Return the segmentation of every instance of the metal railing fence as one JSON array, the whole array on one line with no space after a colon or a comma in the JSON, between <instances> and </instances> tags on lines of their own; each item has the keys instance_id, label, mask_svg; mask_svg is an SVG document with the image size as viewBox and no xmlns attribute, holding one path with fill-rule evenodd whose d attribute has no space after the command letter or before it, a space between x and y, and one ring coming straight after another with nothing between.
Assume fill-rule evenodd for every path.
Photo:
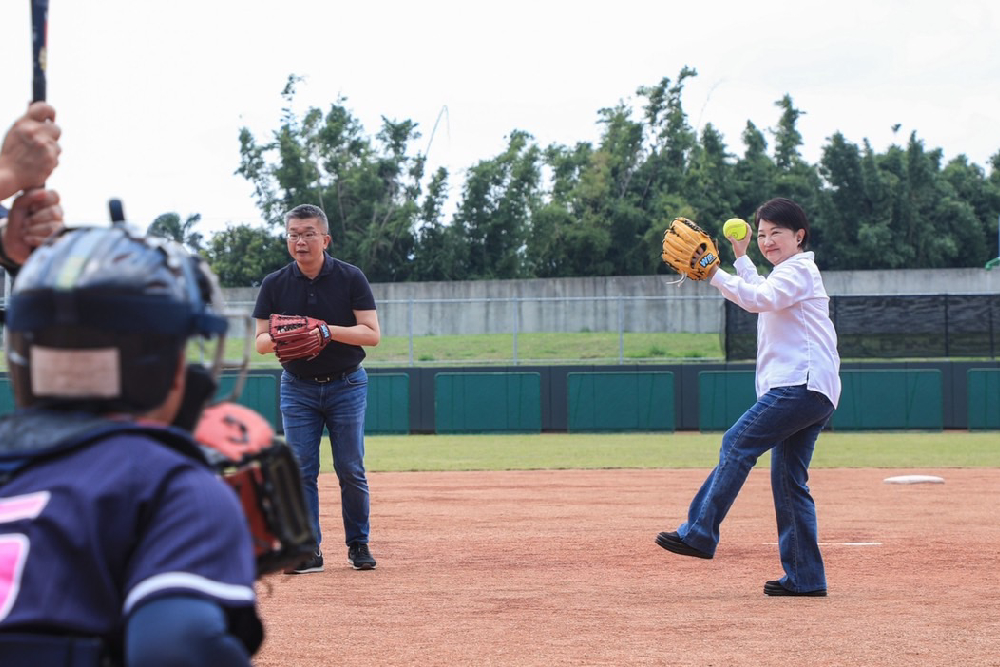
<instances>
[{"instance_id":1,"label":"metal railing fence","mask_svg":"<svg viewBox=\"0 0 1000 667\"><path fill-rule=\"evenodd\" d=\"M492 363L524 364L533 360L525 357L520 348L520 338L530 333L617 333L617 354L586 361L615 361L620 364L626 363L626 333L687 333L720 334L724 327L722 299L717 296L670 296L603 296L436 298L386 299L376 302L383 336L406 337L408 350L406 364L412 366L418 362L414 343L422 336L505 334L511 337L510 357ZM250 312L255 304L251 302L232 302L229 307ZM546 358L544 362L580 362L580 359L561 359ZM458 361L438 360L438 363L470 363L469 358ZM628 361L642 361L637 358Z\"/></svg>"}]
</instances>

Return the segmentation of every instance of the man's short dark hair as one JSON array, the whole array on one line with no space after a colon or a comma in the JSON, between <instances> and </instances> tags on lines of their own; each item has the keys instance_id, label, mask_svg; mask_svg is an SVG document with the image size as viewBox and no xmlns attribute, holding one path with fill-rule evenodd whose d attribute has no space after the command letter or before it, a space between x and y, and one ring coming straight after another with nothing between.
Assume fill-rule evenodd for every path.
<instances>
[{"instance_id":1,"label":"man's short dark hair","mask_svg":"<svg viewBox=\"0 0 1000 667\"><path fill-rule=\"evenodd\" d=\"M328 220L323 210L317 206L309 204L301 204L288 211L285 215L285 224L287 225L290 220L298 220L317 219L321 221L325 231L329 231L329 225Z\"/></svg>"}]
</instances>

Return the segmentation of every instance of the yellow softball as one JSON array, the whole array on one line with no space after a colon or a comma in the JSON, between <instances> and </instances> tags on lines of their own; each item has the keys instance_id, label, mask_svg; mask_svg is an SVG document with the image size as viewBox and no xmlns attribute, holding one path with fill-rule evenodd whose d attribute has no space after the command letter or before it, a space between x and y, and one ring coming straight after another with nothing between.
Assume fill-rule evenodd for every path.
<instances>
[{"instance_id":1,"label":"yellow softball","mask_svg":"<svg viewBox=\"0 0 1000 667\"><path fill-rule=\"evenodd\" d=\"M741 240L746 236L748 229L748 225L743 219L737 218L731 218L724 223L723 228L723 235L726 237L733 238L737 240Z\"/></svg>"}]
</instances>

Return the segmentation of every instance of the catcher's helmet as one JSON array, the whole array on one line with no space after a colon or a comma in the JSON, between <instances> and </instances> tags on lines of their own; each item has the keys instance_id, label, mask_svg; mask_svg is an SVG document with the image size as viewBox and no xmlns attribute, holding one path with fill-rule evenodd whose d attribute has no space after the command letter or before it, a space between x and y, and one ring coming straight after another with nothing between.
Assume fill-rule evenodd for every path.
<instances>
[{"instance_id":1,"label":"catcher's helmet","mask_svg":"<svg viewBox=\"0 0 1000 667\"><path fill-rule=\"evenodd\" d=\"M25 264L15 282L5 318L7 358L17 405L141 413L161 405L168 395L182 352L190 337L217 338L218 352L212 368L212 391L221 369L222 345L228 322L221 312L221 294L214 276L200 258L191 255L178 244L164 239L132 237L124 227L74 229L38 248ZM198 412L209 395L199 399Z\"/></svg>"}]
</instances>

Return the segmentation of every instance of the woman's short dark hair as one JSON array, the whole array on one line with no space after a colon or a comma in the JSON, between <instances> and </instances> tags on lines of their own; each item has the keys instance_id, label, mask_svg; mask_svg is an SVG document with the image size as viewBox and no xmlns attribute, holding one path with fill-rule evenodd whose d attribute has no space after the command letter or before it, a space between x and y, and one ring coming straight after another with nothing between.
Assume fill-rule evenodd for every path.
<instances>
[{"instance_id":1,"label":"woman's short dark hair","mask_svg":"<svg viewBox=\"0 0 1000 667\"><path fill-rule=\"evenodd\" d=\"M793 231L803 230L804 234L801 247L804 251L807 247L810 231L809 221L803 208L792 200L785 198L774 198L760 205L755 212L754 227L758 229L760 220L766 220L777 226L789 229Z\"/></svg>"}]
</instances>

